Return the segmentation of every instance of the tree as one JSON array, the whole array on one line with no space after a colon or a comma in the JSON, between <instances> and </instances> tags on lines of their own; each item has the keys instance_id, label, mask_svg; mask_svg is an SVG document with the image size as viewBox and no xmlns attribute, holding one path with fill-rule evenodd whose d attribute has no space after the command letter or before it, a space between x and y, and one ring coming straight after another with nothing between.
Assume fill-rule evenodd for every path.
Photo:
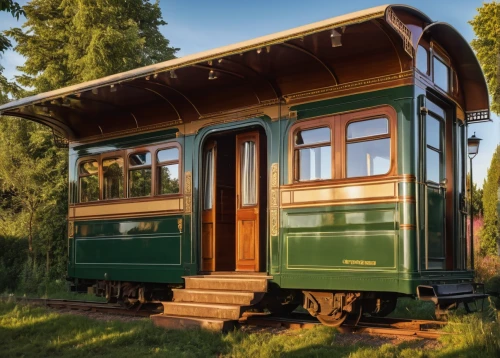
<instances>
[{"instance_id":1,"label":"tree","mask_svg":"<svg viewBox=\"0 0 500 358\"><path fill-rule=\"evenodd\" d=\"M499 201L498 194L500 183L500 145L498 145L493 155L490 167L489 167L486 179L483 186L483 192L484 224L481 230L480 235L481 250L483 254L492 255L497 255L498 253L497 245L500 238L500 226L499 215L497 206Z\"/></svg>"},{"instance_id":2,"label":"tree","mask_svg":"<svg viewBox=\"0 0 500 358\"><path fill-rule=\"evenodd\" d=\"M11 0L0 0L0 11L4 11L9 12L17 19L22 15L24 15L24 12L19 4ZM9 40L4 34L0 34L0 53L2 53L6 50L11 47L11 44Z\"/></svg>"},{"instance_id":3,"label":"tree","mask_svg":"<svg viewBox=\"0 0 500 358\"><path fill-rule=\"evenodd\" d=\"M178 49L169 46L169 41L159 32L159 27L167 23L163 21L158 2L152 3L147 0L34 0L24 7L27 20L21 28L15 28L5 32L17 42L15 50L26 58L25 65L17 67L24 74L16 78L22 86L34 88L37 93L79 83L173 58Z\"/></svg>"},{"instance_id":4,"label":"tree","mask_svg":"<svg viewBox=\"0 0 500 358\"><path fill-rule=\"evenodd\" d=\"M476 52L477 57L483 69L493 101L492 104L492 110L499 115L500 111L500 19L500 3L494 1L490 3L485 3L478 9L478 13L470 23L474 30L476 37L471 43L472 47Z\"/></svg>"},{"instance_id":5,"label":"tree","mask_svg":"<svg viewBox=\"0 0 500 358\"><path fill-rule=\"evenodd\" d=\"M9 82L2 74L4 68L0 64L0 104L7 102L9 98L9 93L17 97L22 90L17 85ZM22 15L24 15L24 11L22 9L19 4L11 0L0 0L0 11L10 12L12 16L18 19ZM7 37L4 34L0 33L0 56L6 50L11 47L11 43Z\"/></svg>"},{"instance_id":6,"label":"tree","mask_svg":"<svg viewBox=\"0 0 500 358\"><path fill-rule=\"evenodd\" d=\"M483 189L479 188L478 188L476 183L473 183L473 189L472 206L473 212L475 217L481 217L483 214L483 204L482 200L483 196ZM467 174L466 180L466 184L467 200L469 203L470 199L470 174Z\"/></svg>"},{"instance_id":7,"label":"tree","mask_svg":"<svg viewBox=\"0 0 500 358\"><path fill-rule=\"evenodd\" d=\"M17 42L15 50L25 57L25 64L18 69L24 74L16 78L21 85L30 87L32 92L37 93L62 87L173 58L178 49L169 47L169 42L159 31L159 27L166 24L162 19L158 2L152 3L146 0L33 0L23 8L27 20L21 28L15 28L5 32ZM54 147L51 130L35 123L3 116L0 120L0 200L5 199L0 204L0 235L26 237L32 262L45 258L47 273L54 277L64 277L67 255L66 217L67 213L67 167L68 151ZM33 269L39 267L33 262Z\"/></svg>"},{"instance_id":8,"label":"tree","mask_svg":"<svg viewBox=\"0 0 500 358\"><path fill-rule=\"evenodd\" d=\"M2 118L0 122L0 176L4 193L10 194L9 200L10 204L9 220L3 230L6 235L18 235L18 226L26 228L28 240L28 248L30 255L34 257L34 236L43 237L43 233L51 232L45 239L49 243L44 251L48 252L53 235L51 231L58 231L60 236L61 226L65 227L64 220L66 211L67 195L67 182L66 178L67 164L67 151L60 150L53 145L51 131L37 124L18 119ZM51 226L48 221L54 219L60 221ZM8 223L12 224L10 228L5 227ZM63 206L62 217L60 210Z\"/></svg>"}]
</instances>

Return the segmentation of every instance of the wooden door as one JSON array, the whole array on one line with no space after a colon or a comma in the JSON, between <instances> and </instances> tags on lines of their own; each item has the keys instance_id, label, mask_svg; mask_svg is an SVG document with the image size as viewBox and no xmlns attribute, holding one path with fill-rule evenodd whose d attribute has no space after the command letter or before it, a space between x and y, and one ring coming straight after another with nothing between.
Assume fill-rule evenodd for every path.
<instances>
[{"instance_id":1,"label":"wooden door","mask_svg":"<svg viewBox=\"0 0 500 358\"><path fill-rule=\"evenodd\" d=\"M236 136L236 193L237 197L236 204L236 271L259 271L259 194L260 190L259 185L259 132L250 132L242 134Z\"/></svg>"},{"instance_id":2,"label":"wooden door","mask_svg":"<svg viewBox=\"0 0 500 358\"><path fill-rule=\"evenodd\" d=\"M215 252L216 236L216 202L215 198L216 178L216 157L217 159L216 151L217 149L215 141L210 141L205 147L203 155L202 202L202 240L201 244L202 248L202 271L214 271L216 262Z\"/></svg>"}]
</instances>

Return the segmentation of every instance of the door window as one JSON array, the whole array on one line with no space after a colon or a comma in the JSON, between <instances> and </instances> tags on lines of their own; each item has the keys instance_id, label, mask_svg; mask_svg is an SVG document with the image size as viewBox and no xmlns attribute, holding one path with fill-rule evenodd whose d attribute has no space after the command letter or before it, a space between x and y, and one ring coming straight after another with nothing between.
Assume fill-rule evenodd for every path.
<instances>
[{"instance_id":1,"label":"door window","mask_svg":"<svg viewBox=\"0 0 500 358\"><path fill-rule=\"evenodd\" d=\"M442 124L440 120L429 114L426 118L426 180L439 184L442 177L442 162L443 158L442 145Z\"/></svg>"},{"instance_id":2,"label":"door window","mask_svg":"<svg viewBox=\"0 0 500 358\"><path fill-rule=\"evenodd\" d=\"M256 149L255 142L251 141L247 141L242 143L241 154L241 174L240 172L242 205L245 206L252 206L257 204L257 179L256 156Z\"/></svg>"},{"instance_id":3,"label":"door window","mask_svg":"<svg viewBox=\"0 0 500 358\"><path fill-rule=\"evenodd\" d=\"M203 209L208 210L212 209L213 205L213 197L214 175L214 147L205 152L205 163L203 183L204 192L203 203Z\"/></svg>"}]
</instances>

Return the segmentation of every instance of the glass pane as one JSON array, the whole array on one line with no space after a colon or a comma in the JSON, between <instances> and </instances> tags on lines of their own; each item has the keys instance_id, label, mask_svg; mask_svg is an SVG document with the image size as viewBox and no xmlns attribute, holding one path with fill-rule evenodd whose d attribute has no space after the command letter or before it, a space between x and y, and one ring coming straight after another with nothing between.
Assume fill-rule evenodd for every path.
<instances>
[{"instance_id":1,"label":"glass pane","mask_svg":"<svg viewBox=\"0 0 500 358\"><path fill-rule=\"evenodd\" d=\"M324 128L319 128L308 130L303 130L298 132L295 136L295 145L305 145L319 143L330 142L330 127L322 127Z\"/></svg>"},{"instance_id":2,"label":"glass pane","mask_svg":"<svg viewBox=\"0 0 500 358\"><path fill-rule=\"evenodd\" d=\"M134 197L151 196L151 168L145 168L143 169L129 170L129 197Z\"/></svg>"},{"instance_id":3,"label":"glass pane","mask_svg":"<svg viewBox=\"0 0 500 358\"><path fill-rule=\"evenodd\" d=\"M103 177L104 181L103 186L103 199L110 199L123 198L124 194L123 185L124 180L123 165L123 158L115 158L103 160Z\"/></svg>"},{"instance_id":4,"label":"glass pane","mask_svg":"<svg viewBox=\"0 0 500 358\"><path fill-rule=\"evenodd\" d=\"M356 122L349 124L347 130L347 139L351 139L360 138L378 135L388 134L388 119L384 118L377 118L379 119L374 119Z\"/></svg>"},{"instance_id":5,"label":"glass pane","mask_svg":"<svg viewBox=\"0 0 500 358\"><path fill-rule=\"evenodd\" d=\"M257 173L256 162L255 143L250 141L242 143L241 154L241 166L240 170L241 190L242 206L248 206L257 204Z\"/></svg>"},{"instance_id":6,"label":"glass pane","mask_svg":"<svg viewBox=\"0 0 500 358\"><path fill-rule=\"evenodd\" d=\"M212 148L205 153L205 164L203 182L203 193L204 197L203 204L203 209L206 210L212 209L213 188L214 168L213 169L214 161L213 159L214 153Z\"/></svg>"},{"instance_id":7,"label":"glass pane","mask_svg":"<svg viewBox=\"0 0 500 358\"><path fill-rule=\"evenodd\" d=\"M298 150L299 160L298 169L299 167L298 180L303 181L323 179L331 179L331 146L302 149Z\"/></svg>"},{"instance_id":8,"label":"glass pane","mask_svg":"<svg viewBox=\"0 0 500 358\"><path fill-rule=\"evenodd\" d=\"M173 164L171 165L167 165L159 167L159 183L160 187L159 190L159 194L170 194L179 193L179 164Z\"/></svg>"},{"instance_id":9,"label":"glass pane","mask_svg":"<svg viewBox=\"0 0 500 358\"><path fill-rule=\"evenodd\" d=\"M97 175L89 175L91 176L80 177L80 202L88 202L95 201L99 200L99 184Z\"/></svg>"},{"instance_id":10,"label":"glass pane","mask_svg":"<svg viewBox=\"0 0 500 358\"><path fill-rule=\"evenodd\" d=\"M179 152L178 148L171 148L167 149L158 151L157 156L157 158L158 162L175 161L179 159Z\"/></svg>"},{"instance_id":11,"label":"glass pane","mask_svg":"<svg viewBox=\"0 0 500 358\"><path fill-rule=\"evenodd\" d=\"M437 58L435 56L433 60L434 72L434 83L442 89L446 91L447 93L449 90L449 67Z\"/></svg>"},{"instance_id":12,"label":"glass pane","mask_svg":"<svg viewBox=\"0 0 500 358\"><path fill-rule=\"evenodd\" d=\"M354 143L347 144L347 177L356 177L378 175L386 174L390 168L390 138L383 139Z\"/></svg>"},{"instance_id":13,"label":"glass pane","mask_svg":"<svg viewBox=\"0 0 500 358\"><path fill-rule=\"evenodd\" d=\"M416 63L418 69L422 72L426 74L428 74L428 52L423 46L419 45L418 47Z\"/></svg>"},{"instance_id":14,"label":"glass pane","mask_svg":"<svg viewBox=\"0 0 500 358\"><path fill-rule=\"evenodd\" d=\"M97 174L98 172L98 162L96 161L89 161L80 164L80 174Z\"/></svg>"},{"instance_id":15,"label":"glass pane","mask_svg":"<svg viewBox=\"0 0 500 358\"><path fill-rule=\"evenodd\" d=\"M441 154L433 149L427 148L427 152L426 175L427 181L432 181L436 183L440 183L441 179L440 169L441 167Z\"/></svg>"},{"instance_id":16,"label":"glass pane","mask_svg":"<svg viewBox=\"0 0 500 358\"><path fill-rule=\"evenodd\" d=\"M427 116L426 117L426 136L427 144L434 147L435 148L441 150L441 122L437 119L429 115Z\"/></svg>"},{"instance_id":17,"label":"glass pane","mask_svg":"<svg viewBox=\"0 0 500 358\"><path fill-rule=\"evenodd\" d=\"M131 154L129 158L129 162L130 166L150 165L151 165L151 155L148 151L143 153L137 153Z\"/></svg>"}]
</instances>

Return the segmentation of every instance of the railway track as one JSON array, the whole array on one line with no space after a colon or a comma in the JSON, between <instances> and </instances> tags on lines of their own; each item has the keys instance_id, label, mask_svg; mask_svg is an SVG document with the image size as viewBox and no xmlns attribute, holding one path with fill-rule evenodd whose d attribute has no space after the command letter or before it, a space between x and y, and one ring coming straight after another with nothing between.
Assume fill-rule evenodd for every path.
<instances>
[{"instance_id":1,"label":"railway track","mask_svg":"<svg viewBox=\"0 0 500 358\"><path fill-rule=\"evenodd\" d=\"M446 323L441 321L392 318L365 317L356 324L347 321L340 327L336 328L342 333L355 333L377 335L411 336L430 339L436 339L443 335L449 334L440 330ZM14 300L17 302L34 304L59 309L65 309L98 312L108 314L142 317L148 317L162 312L158 310L146 309L140 306L133 309L127 309L117 304L99 303L100 302L72 300L15 297L4 298L1 300ZM255 314L249 313L240 320L240 324L267 327L275 327L291 329L310 329L322 324L317 319L307 314L299 313L294 313L286 317L280 317L263 314Z\"/></svg>"},{"instance_id":2,"label":"railway track","mask_svg":"<svg viewBox=\"0 0 500 358\"><path fill-rule=\"evenodd\" d=\"M356 324L346 321L342 326L336 328L342 333L355 333L375 335L384 335L411 336L430 339L436 339L448 333L440 330L447 323L440 321L393 318L365 317ZM250 325L254 325L272 327L281 327L291 329L309 329L322 324L316 319L306 314L293 314L289 317L259 316L249 316L245 323Z\"/></svg>"},{"instance_id":3,"label":"railway track","mask_svg":"<svg viewBox=\"0 0 500 358\"><path fill-rule=\"evenodd\" d=\"M144 309L140 306L133 309L128 309L116 304L101 303L92 301L69 300L61 299L53 299L31 298L17 297L15 298L11 297L8 299L13 299L17 302L35 304L53 308L62 309L79 310L84 311L97 312L109 314L142 317L148 317L153 314L161 313L161 311L156 310Z\"/></svg>"}]
</instances>

